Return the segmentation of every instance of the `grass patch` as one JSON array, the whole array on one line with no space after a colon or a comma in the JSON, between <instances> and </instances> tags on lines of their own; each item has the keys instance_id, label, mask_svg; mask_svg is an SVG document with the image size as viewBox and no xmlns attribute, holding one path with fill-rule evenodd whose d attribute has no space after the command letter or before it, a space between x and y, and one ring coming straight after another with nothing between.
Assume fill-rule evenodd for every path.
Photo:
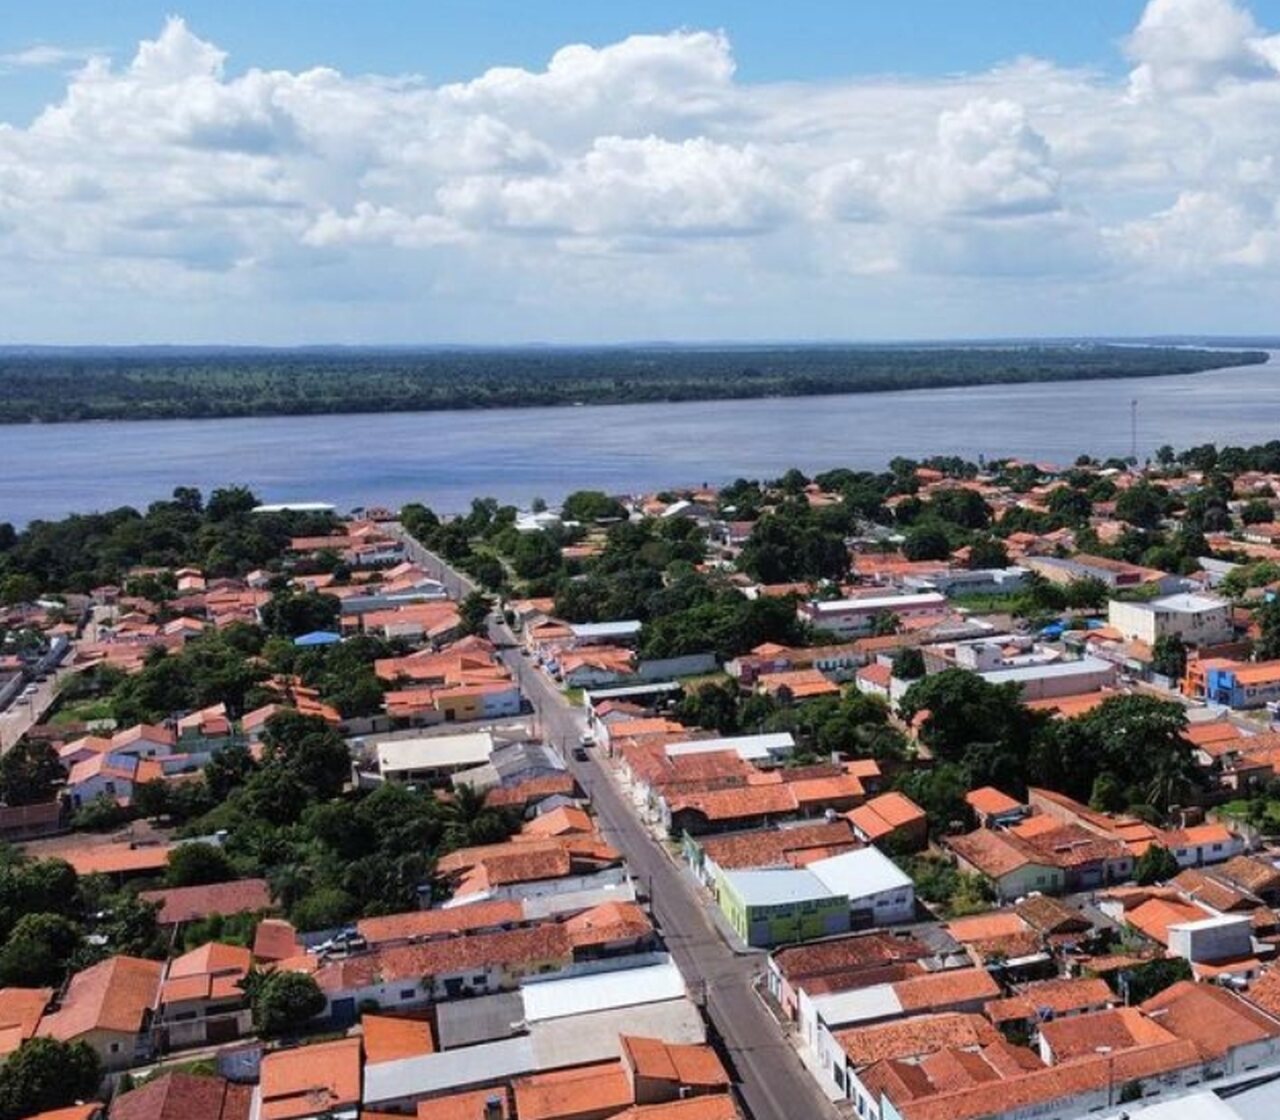
<instances>
[{"instance_id":1,"label":"grass patch","mask_svg":"<svg viewBox=\"0 0 1280 1120\"><path fill-rule=\"evenodd\" d=\"M76 723L86 723L113 719L113 709L110 701L106 699L96 699L74 702L62 706L48 722L56 727Z\"/></svg>"}]
</instances>

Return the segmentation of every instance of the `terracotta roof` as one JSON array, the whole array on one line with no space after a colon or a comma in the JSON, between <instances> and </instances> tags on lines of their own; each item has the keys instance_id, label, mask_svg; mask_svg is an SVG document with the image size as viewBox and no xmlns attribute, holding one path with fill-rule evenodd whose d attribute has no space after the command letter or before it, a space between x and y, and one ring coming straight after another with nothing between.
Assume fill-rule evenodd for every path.
<instances>
[{"instance_id":1,"label":"terracotta roof","mask_svg":"<svg viewBox=\"0 0 1280 1120\"><path fill-rule=\"evenodd\" d=\"M791 982L796 983L829 973L844 973L850 970L876 968L897 962L918 960L931 954L930 948L910 936L897 936L879 931L843 936L781 948L775 951L772 957L773 966Z\"/></svg>"},{"instance_id":2,"label":"terracotta roof","mask_svg":"<svg viewBox=\"0 0 1280 1120\"><path fill-rule=\"evenodd\" d=\"M954 1013L914 1016L883 1024L836 1032L835 1038L853 1066L863 1067L884 1059L916 1057L952 1046L980 1046L997 1041L1000 1037L994 1027L981 1015Z\"/></svg>"},{"instance_id":3,"label":"terracotta roof","mask_svg":"<svg viewBox=\"0 0 1280 1120\"><path fill-rule=\"evenodd\" d=\"M954 919L946 925L947 932L957 941L963 944L988 940L1024 932L1027 927L1022 918L1014 910L1000 910Z\"/></svg>"},{"instance_id":4,"label":"terracotta roof","mask_svg":"<svg viewBox=\"0 0 1280 1120\"><path fill-rule=\"evenodd\" d=\"M40 1019L54 994L53 989L41 988L23 988L10 987L0 989L0 1059L15 1050L25 1041L35 1034Z\"/></svg>"},{"instance_id":5,"label":"terracotta roof","mask_svg":"<svg viewBox=\"0 0 1280 1120\"><path fill-rule=\"evenodd\" d=\"M693 1097L669 1102L633 1107L616 1114L614 1120L740 1120L741 1115L731 1096L721 1093Z\"/></svg>"},{"instance_id":6,"label":"terracotta roof","mask_svg":"<svg viewBox=\"0 0 1280 1120\"><path fill-rule=\"evenodd\" d=\"M37 1033L64 1041L73 1041L94 1030L136 1034L141 1031L156 1000L164 967L162 963L117 955L77 973L71 978L58 1011L44 1016Z\"/></svg>"},{"instance_id":7,"label":"terracotta roof","mask_svg":"<svg viewBox=\"0 0 1280 1120\"><path fill-rule=\"evenodd\" d=\"M361 1043L357 1037L273 1052L262 1057L260 1072L261 1120L291 1120L296 1117L308 1117L358 1105L361 1093Z\"/></svg>"},{"instance_id":8,"label":"terracotta roof","mask_svg":"<svg viewBox=\"0 0 1280 1120\"><path fill-rule=\"evenodd\" d=\"M1016 903L1014 911L1031 927L1044 934L1054 934L1066 932L1084 932L1091 928L1093 923L1086 915L1059 899L1041 894L1029 896Z\"/></svg>"},{"instance_id":9,"label":"terracotta roof","mask_svg":"<svg viewBox=\"0 0 1280 1120\"><path fill-rule=\"evenodd\" d=\"M376 1014L364 1014L361 1019L361 1031L366 1064L372 1064L432 1054L436 1049L430 1021L425 1019L402 1018Z\"/></svg>"},{"instance_id":10,"label":"terracotta roof","mask_svg":"<svg viewBox=\"0 0 1280 1120\"><path fill-rule=\"evenodd\" d=\"M1021 803L994 787L986 786L969 791L965 796L965 800L976 812L986 815L998 815L1016 811L1021 808Z\"/></svg>"},{"instance_id":11,"label":"terracotta roof","mask_svg":"<svg viewBox=\"0 0 1280 1120\"><path fill-rule=\"evenodd\" d=\"M858 846L849 823L842 818L835 821L784 828L756 830L705 837L699 840L706 857L724 870L787 865L793 853L814 847L829 848L836 846L851 848Z\"/></svg>"},{"instance_id":12,"label":"terracotta roof","mask_svg":"<svg viewBox=\"0 0 1280 1120\"><path fill-rule=\"evenodd\" d=\"M1172 1041L1176 1036L1135 1007L1120 1007L1052 1020L1039 1025L1040 1035L1052 1053L1054 1062L1059 1063L1093 1054L1103 1047L1115 1052Z\"/></svg>"},{"instance_id":13,"label":"terracotta roof","mask_svg":"<svg viewBox=\"0 0 1280 1120\"><path fill-rule=\"evenodd\" d=\"M731 788L677 796L671 799L669 806L673 813L688 810L699 811L707 820L716 821L744 819L777 814L795 813L799 808L794 793L785 784Z\"/></svg>"},{"instance_id":14,"label":"terracotta roof","mask_svg":"<svg viewBox=\"0 0 1280 1120\"><path fill-rule=\"evenodd\" d=\"M1141 1005L1142 1011L1149 1015L1159 1014L1160 1025L1177 1037L1192 1043L1205 1060L1217 1060L1224 1056L1231 1048L1280 1036L1280 1024L1226 989L1215 985L1181 981L1164 990Z\"/></svg>"},{"instance_id":15,"label":"terracotta roof","mask_svg":"<svg viewBox=\"0 0 1280 1120\"><path fill-rule=\"evenodd\" d=\"M993 999L1000 995L1001 988L985 968L964 968L930 973L894 984L893 989L898 998L904 1014L951 1007L971 1002L977 1003Z\"/></svg>"},{"instance_id":16,"label":"terracotta roof","mask_svg":"<svg viewBox=\"0 0 1280 1120\"><path fill-rule=\"evenodd\" d=\"M40 1113L28 1118L28 1120L92 1120L107 1115L101 1103L95 1101L87 1104L75 1105Z\"/></svg>"},{"instance_id":17,"label":"terracotta roof","mask_svg":"<svg viewBox=\"0 0 1280 1120\"><path fill-rule=\"evenodd\" d=\"M215 1076L197 1076L185 1073L166 1073L152 1078L140 1087L121 1094L111 1102L109 1120L247 1120L253 1095L253 1086L235 1084Z\"/></svg>"},{"instance_id":18,"label":"terracotta roof","mask_svg":"<svg viewBox=\"0 0 1280 1120\"><path fill-rule=\"evenodd\" d=\"M1059 1016L1110 1005L1115 1000L1110 988L1100 977L1047 980L1028 984L1015 996L989 1002L983 1011L995 1024L1016 1020L1037 1020L1044 1008Z\"/></svg>"},{"instance_id":19,"label":"terracotta roof","mask_svg":"<svg viewBox=\"0 0 1280 1120\"><path fill-rule=\"evenodd\" d=\"M1214 871L1217 876L1228 880L1253 893L1265 892L1280 887L1280 871L1266 860L1251 856L1239 855L1215 867Z\"/></svg>"},{"instance_id":20,"label":"terracotta roof","mask_svg":"<svg viewBox=\"0 0 1280 1120\"><path fill-rule=\"evenodd\" d=\"M582 809L576 806L560 806L551 811L538 816L524 825L521 830L521 835L538 837L557 836L574 833L594 833L595 827L590 816Z\"/></svg>"},{"instance_id":21,"label":"terracotta roof","mask_svg":"<svg viewBox=\"0 0 1280 1120\"><path fill-rule=\"evenodd\" d=\"M731 1080L714 1049L707 1045L670 1043L660 1039L621 1035L619 1039L623 1061L632 1071L635 1077L669 1082L686 1087L703 1090L727 1088Z\"/></svg>"},{"instance_id":22,"label":"terracotta roof","mask_svg":"<svg viewBox=\"0 0 1280 1120\"><path fill-rule=\"evenodd\" d=\"M170 925L203 919L215 914L226 915L267 911L273 909L270 888L265 879L246 879L221 883L143 892L138 896L144 901L157 903L161 906L156 920L163 925Z\"/></svg>"},{"instance_id":23,"label":"terracotta roof","mask_svg":"<svg viewBox=\"0 0 1280 1120\"><path fill-rule=\"evenodd\" d=\"M417 1106L417 1120L484 1120L486 1107L495 1100L499 1107L498 1117L502 1120L508 1120L512 1115L512 1110L509 1089L505 1086L497 1086L446 1095L419 1102ZM374 1114L362 1110L361 1120L375 1120Z\"/></svg>"},{"instance_id":24,"label":"terracotta roof","mask_svg":"<svg viewBox=\"0 0 1280 1120\"><path fill-rule=\"evenodd\" d=\"M164 870L168 863L171 845L142 845L135 847L122 844L110 844L84 847L60 851L57 857L66 861L81 876L98 873L105 874L122 874Z\"/></svg>"},{"instance_id":25,"label":"terracotta roof","mask_svg":"<svg viewBox=\"0 0 1280 1120\"><path fill-rule=\"evenodd\" d=\"M897 829L916 824L926 819L925 811L904 795L897 792L889 792L870 799L864 804L845 814L859 833L871 842L885 838Z\"/></svg>"},{"instance_id":26,"label":"terracotta roof","mask_svg":"<svg viewBox=\"0 0 1280 1120\"><path fill-rule=\"evenodd\" d=\"M521 1120L594 1120L612 1115L630 1105L634 1100L630 1084L620 1061L612 1061L550 1072L515 1079L512 1084L517 1113Z\"/></svg>"},{"instance_id":27,"label":"terracotta roof","mask_svg":"<svg viewBox=\"0 0 1280 1120\"><path fill-rule=\"evenodd\" d=\"M1198 868L1186 868L1172 879L1171 884L1189 898L1221 912L1256 909L1261 903L1210 873Z\"/></svg>"},{"instance_id":28,"label":"terracotta roof","mask_svg":"<svg viewBox=\"0 0 1280 1120\"><path fill-rule=\"evenodd\" d=\"M1280 968L1273 966L1266 969L1262 974L1252 981L1243 997L1273 1017L1280 1018Z\"/></svg>"},{"instance_id":29,"label":"terracotta roof","mask_svg":"<svg viewBox=\"0 0 1280 1120\"><path fill-rule=\"evenodd\" d=\"M634 902L608 902L589 909L566 920L563 924L572 945L575 949L649 937L653 932L653 925L643 910Z\"/></svg>"},{"instance_id":30,"label":"terracotta roof","mask_svg":"<svg viewBox=\"0 0 1280 1120\"><path fill-rule=\"evenodd\" d=\"M514 926L524 922L524 909L521 902L509 900L479 901L463 906L439 910L415 911L372 918L361 919L356 923L358 932L372 945L456 935L461 933Z\"/></svg>"},{"instance_id":31,"label":"terracotta roof","mask_svg":"<svg viewBox=\"0 0 1280 1120\"><path fill-rule=\"evenodd\" d=\"M296 930L292 924L282 919L270 918L259 922L254 932L253 954L256 959L263 961L280 961L297 955L301 949Z\"/></svg>"},{"instance_id":32,"label":"terracotta roof","mask_svg":"<svg viewBox=\"0 0 1280 1120\"><path fill-rule=\"evenodd\" d=\"M1169 926L1187 922L1199 921L1212 916L1211 912L1204 907L1178 900L1163 898L1153 898L1125 912L1125 921L1153 940L1167 946Z\"/></svg>"}]
</instances>

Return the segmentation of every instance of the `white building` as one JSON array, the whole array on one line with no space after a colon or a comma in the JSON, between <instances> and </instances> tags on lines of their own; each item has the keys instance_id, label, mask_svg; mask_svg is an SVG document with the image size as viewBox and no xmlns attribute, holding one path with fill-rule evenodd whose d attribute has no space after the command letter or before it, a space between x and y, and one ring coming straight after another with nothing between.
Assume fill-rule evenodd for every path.
<instances>
[{"instance_id":1,"label":"white building","mask_svg":"<svg viewBox=\"0 0 1280 1120\"><path fill-rule=\"evenodd\" d=\"M869 846L808 864L806 869L834 893L848 898L855 925L860 923L878 926L911 920L915 914L914 882L895 863L876 848Z\"/></svg>"},{"instance_id":2,"label":"white building","mask_svg":"<svg viewBox=\"0 0 1280 1120\"><path fill-rule=\"evenodd\" d=\"M1086 657L1081 660L1034 664L979 673L982 678L992 684L1016 683L1020 686L1023 701L1031 701L1094 692L1115 685L1118 668L1113 664L1098 658Z\"/></svg>"},{"instance_id":3,"label":"white building","mask_svg":"<svg viewBox=\"0 0 1280 1120\"><path fill-rule=\"evenodd\" d=\"M801 603L797 608L798 618L814 627L843 639L865 635L871 632L877 616L890 615L903 619L924 615L943 614L947 608L946 596L935 591L912 594L878 595L852 599L824 601L816 600Z\"/></svg>"},{"instance_id":4,"label":"white building","mask_svg":"<svg viewBox=\"0 0 1280 1120\"><path fill-rule=\"evenodd\" d=\"M439 782L459 771L469 769L488 762L494 746L493 736L488 731L442 736L423 736L383 740L377 743L375 749L378 772L384 780L410 782Z\"/></svg>"},{"instance_id":5,"label":"white building","mask_svg":"<svg viewBox=\"0 0 1280 1120\"><path fill-rule=\"evenodd\" d=\"M1159 638L1176 635L1189 645L1208 646L1229 642L1233 636L1231 605L1215 596L1192 593L1182 593L1144 602L1109 601L1108 622L1127 639L1153 645Z\"/></svg>"}]
</instances>

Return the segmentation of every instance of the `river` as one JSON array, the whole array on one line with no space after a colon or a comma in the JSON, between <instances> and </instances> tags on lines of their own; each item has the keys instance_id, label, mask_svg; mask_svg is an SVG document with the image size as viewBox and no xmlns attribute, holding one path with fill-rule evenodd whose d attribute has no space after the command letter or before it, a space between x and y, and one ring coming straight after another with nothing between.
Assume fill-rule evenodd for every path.
<instances>
[{"instance_id":1,"label":"river","mask_svg":"<svg viewBox=\"0 0 1280 1120\"><path fill-rule=\"evenodd\" d=\"M463 510L474 496L487 495L523 506L537 495L553 502L579 487L624 493L748 477L775 477L793 465L810 472L838 466L879 469L896 455L1016 456L1066 464L1080 454L1126 456L1130 449L1130 401L1138 401L1137 447L1143 457L1165 442L1179 448L1207 442L1244 445L1280 438L1280 363L1274 350L1267 364L1180 376L1010 385L801 398L482 411L0 426L0 520L15 523L146 502L169 495L175 485L249 484L265 501L329 501L342 508L420 500L445 513Z\"/></svg>"}]
</instances>

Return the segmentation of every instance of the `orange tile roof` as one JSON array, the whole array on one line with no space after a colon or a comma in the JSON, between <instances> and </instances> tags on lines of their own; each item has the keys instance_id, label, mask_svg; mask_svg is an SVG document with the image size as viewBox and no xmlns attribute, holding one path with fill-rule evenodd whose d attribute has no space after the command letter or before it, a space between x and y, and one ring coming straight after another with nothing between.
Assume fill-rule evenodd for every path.
<instances>
[{"instance_id":1,"label":"orange tile roof","mask_svg":"<svg viewBox=\"0 0 1280 1120\"><path fill-rule=\"evenodd\" d=\"M726 870L758 867L781 866L793 861L793 854L813 848L837 848L849 850L859 845L848 822L842 818L835 821L794 827L747 831L699 838L705 857Z\"/></svg>"},{"instance_id":2,"label":"orange tile roof","mask_svg":"<svg viewBox=\"0 0 1280 1120\"><path fill-rule=\"evenodd\" d=\"M83 876L97 873L111 875L165 870L168 861L171 845L145 845L134 847L121 844L85 846L85 847L59 851L58 857L71 865L78 875Z\"/></svg>"},{"instance_id":3,"label":"orange tile roof","mask_svg":"<svg viewBox=\"0 0 1280 1120\"><path fill-rule=\"evenodd\" d=\"M252 950L254 957L261 961L278 961L297 955L301 950L296 931L292 924L282 919L265 919L256 926Z\"/></svg>"},{"instance_id":4,"label":"orange tile roof","mask_svg":"<svg viewBox=\"0 0 1280 1120\"><path fill-rule=\"evenodd\" d=\"M159 1074L150 1078L140 1087L117 1095L110 1105L110 1120L248 1120L253 1094L252 1085L234 1084L216 1076L199 1076L179 1072Z\"/></svg>"},{"instance_id":5,"label":"orange tile roof","mask_svg":"<svg viewBox=\"0 0 1280 1120\"><path fill-rule=\"evenodd\" d=\"M163 963L117 955L76 973L71 979L58 1010L42 1018L38 1033L64 1041L73 1041L95 1030L134 1034L140 1032L156 1000L164 968Z\"/></svg>"},{"instance_id":6,"label":"orange tile roof","mask_svg":"<svg viewBox=\"0 0 1280 1120\"><path fill-rule=\"evenodd\" d=\"M798 805L794 794L787 785L778 784L725 789L677 796L669 802L672 813L684 810L696 810L709 820L718 821L750 818L775 814L785 814L797 811Z\"/></svg>"},{"instance_id":7,"label":"orange tile roof","mask_svg":"<svg viewBox=\"0 0 1280 1120\"><path fill-rule=\"evenodd\" d=\"M970 1002L989 1001L1000 995L1000 987L985 968L964 968L931 973L895 983L893 989L905 1014L952 1007Z\"/></svg>"},{"instance_id":8,"label":"orange tile roof","mask_svg":"<svg viewBox=\"0 0 1280 1120\"><path fill-rule=\"evenodd\" d=\"M430 1021L424 1019L395 1017L377 1014L364 1014L361 1019L361 1031L366 1064L373 1064L435 1053L436 1049Z\"/></svg>"},{"instance_id":9,"label":"orange tile roof","mask_svg":"<svg viewBox=\"0 0 1280 1120\"><path fill-rule=\"evenodd\" d=\"M513 1115L509 1091L506 1085L451 1094L419 1102L417 1106L417 1120L484 1120L486 1109L492 1102L496 1102L499 1110L497 1114L499 1120L508 1120ZM364 1110L361 1114L361 1120L374 1120L374 1115Z\"/></svg>"},{"instance_id":10,"label":"orange tile roof","mask_svg":"<svg viewBox=\"0 0 1280 1120\"><path fill-rule=\"evenodd\" d=\"M15 1050L25 1041L33 1036L43 1013L53 996L53 990L45 988L23 988L10 987L0 989L0 1059Z\"/></svg>"},{"instance_id":11,"label":"orange tile roof","mask_svg":"<svg viewBox=\"0 0 1280 1120\"><path fill-rule=\"evenodd\" d=\"M542 837L563 835L569 833L593 833L595 829L594 823L585 810L575 806L560 806L550 812L539 815L524 825L521 830L520 835Z\"/></svg>"},{"instance_id":12,"label":"orange tile roof","mask_svg":"<svg viewBox=\"0 0 1280 1120\"><path fill-rule=\"evenodd\" d=\"M512 1084L517 1114L521 1120L597 1120L623 1110L633 1102L632 1090L621 1062L616 1060L597 1064L539 1074L515 1079Z\"/></svg>"},{"instance_id":13,"label":"orange tile roof","mask_svg":"<svg viewBox=\"0 0 1280 1120\"><path fill-rule=\"evenodd\" d=\"M835 1037L853 1067L860 1068L885 1059L917 1057L952 1046L978 1046L996 1042L1001 1036L985 1018L975 1014L945 1013L944 1014L915 1016L888 1023L836 1032Z\"/></svg>"},{"instance_id":14,"label":"orange tile roof","mask_svg":"<svg viewBox=\"0 0 1280 1120\"><path fill-rule=\"evenodd\" d=\"M1098 977L1084 977L1047 980L1028 984L1017 994L1010 997L991 1001L983 1008L987 1017L997 1024L1015 1020L1038 1020L1042 1009L1048 1009L1059 1016L1110 1005L1114 1000L1114 995L1105 981Z\"/></svg>"},{"instance_id":15,"label":"orange tile roof","mask_svg":"<svg viewBox=\"0 0 1280 1120\"><path fill-rule=\"evenodd\" d=\"M1059 1063L1094 1054L1102 1047L1114 1052L1173 1041L1176 1036L1135 1007L1119 1007L1100 1011L1054 1019L1039 1026L1040 1034L1053 1055L1054 1062Z\"/></svg>"},{"instance_id":16,"label":"orange tile roof","mask_svg":"<svg viewBox=\"0 0 1280 1120\"><path fill-rule=\"evenodd\" d=\"M1214 985L1180 981L1143 1003L1140 1010L1149 1015L1159 1014L1159 1025L1177 1037L1193 1044L1204 1060L1219 1060L1232 1048L1280 1036L1280 1024L1225 988Z\"/></svg>"},{"instance_id":17,"label":"orange tile roof","mask_svg":"<svg viewBox=\"0 0 1280 1120\"><path fill-rule=\"evenodd\" d=\"M741 1115L731 1096L721 1093L716 1093L662 1103L632 1107L615 1115L614 1120L741 1120Z\"/></svg>"},{"instance_id":18,"label":"orange tile roof","mask_svg":"<svg viewBox=\"0 0 1280 1120\"><path fill-rule=\"evenodd\" d=\"M215 914L226 915L267 911L273 908L269 885L265 879L247 879L206 885L141 892L139 896L143 901L157 903L161 907L156 919L163 925L179 924L205 918Z\"/></svg>"},{"instance_id":19,"label":"orange tile roof","mask_svg":"<svg viewBox=\"0 0 1280 1120\"><path fill-rule=\"evenodd\" d=\"M1153 940L1163 945L1168 945L1168 930L1171 925L1202 920L1212 916L1212 912L1206 908L1192 903L1166 898L1153 898L1125 912L1125 921Z\"/></svg>"},{"instance_id":20,"label":"orange tile roof","mask_svg":"<svg viewBox=\"0 0 1280 1120\"><path fill-rule=\"evenodd\" d=\"M361 1043L357 1037L273 1052L262 1057L260 1072L261 1117L265 1120L290 1120L297 1117L307 1117L359 1105L361 1090Z\"/></svg>"},{"instance_id":21,"label":"orange tile roof","mask_svg":"<svg viewBox=\"0 0 1280 1120\"><path fill-rule=\"evenodd\" d=\"M965 796L965 800L976 812L986 815L998 815L1015 811L1021 807L1021 803L994 787L984 786L970 791Z\"/></svg>"},{"instance_id":22,"label":"orange tile roof","mask_svg":"<svg viewBox=\"0 0 1280 1120\"><path fill-rule=\"evenodd\" d=\"M571 943L575 949L591 946L606 945L614 942L643 939L653 933L652 923L640 906L632 902L609 902L591 908L566 920L563 924Z\"/></svg>"},{"instance_id":23,"label":"orange tile roof","mask_svg":"<svg viewBox=\"0 0 1280 1120\"><path fill-rule=\"evenodd\" d=\"M386 944L402 941L448 936L479 930L516 926L524 921L524 908L520 902L509 900L491 900L442 910L414 911L374 918L359 919L356 930L372 945Z\"/></svg>"},{"instance_id":24,"label":"orange tile roof","mask_svg":"<svg viewBox=\"0 0 1280 1120\"><path fill-rule=\"evenodd\" d=\"M1023 919L1013 910L1001 910L954 919L946 925L947 932L957 941L963 944L988 940L1025 932L1027 927Z\"/></svg>"},{"instance_id":25,"label":"orange tile roof","mask_svg":"<svg viewBox=\"0 0 1280 1120\"><path fill-rule=\"evenodd\" d=\"M670 1043L660 1039L621 1035L619 1039L623 1061L630 1067L635 1077L664 1081L695 1089L709 1090L729 1087L730 1078L714 1049L707 1045Z\"/></svg>"}]
</instances>

